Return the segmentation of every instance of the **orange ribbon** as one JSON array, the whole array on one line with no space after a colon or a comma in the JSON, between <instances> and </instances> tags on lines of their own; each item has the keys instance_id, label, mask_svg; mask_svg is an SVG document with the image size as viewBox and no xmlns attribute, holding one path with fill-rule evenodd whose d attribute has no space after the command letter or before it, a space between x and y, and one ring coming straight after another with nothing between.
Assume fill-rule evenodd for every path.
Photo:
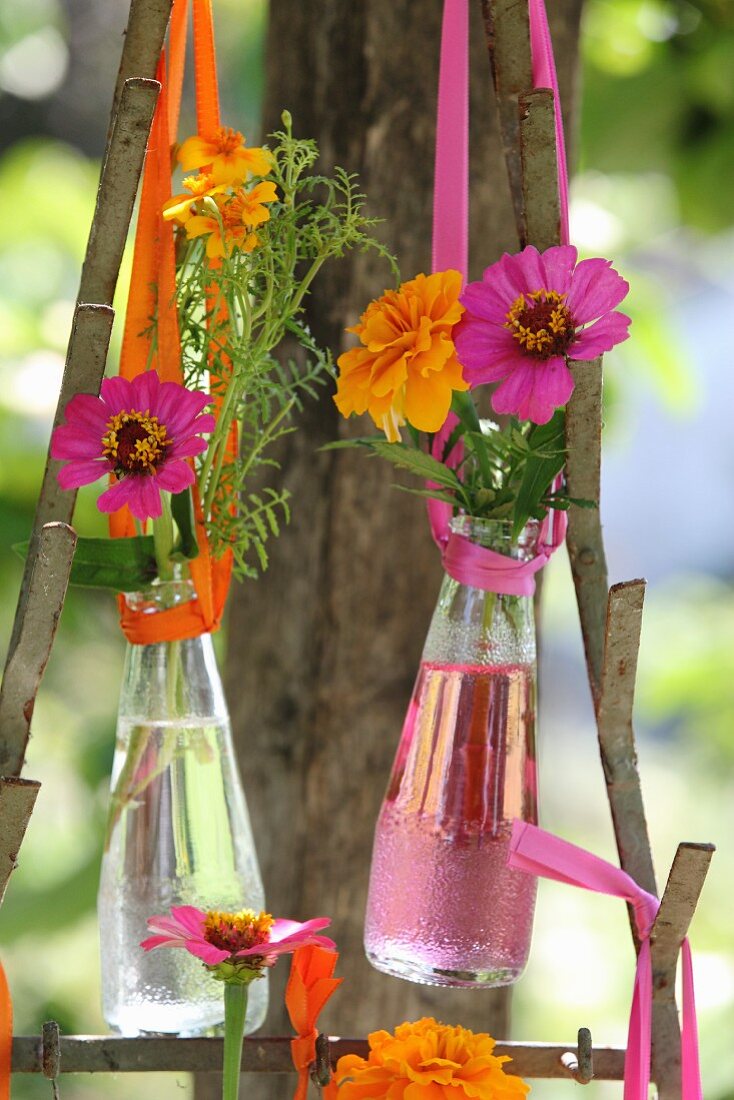
<instances>
[{"instance_id":1,"label":"orange ribbon","mask_svg":"<svg viewBox=\"0 0 734 1100\"><path fill-rule=\"evenodd\" d=\"M0 962L0 1100L9 1100L11 1075L12 1053L13 1016L11 995L4 969Z\"/></svg>"},{"instance_id":2,"label":"orange ribbon","mask_svg":"<svg viewBox=\"0 0 734 1100\"><path fill-rule=\"evenodd\" d=\"M168 58L164 49L156 73L162 87L153 120L144 170L119 374L129 380L148 369L156 369L162 380L183 383L178 322L175 300L175 247L173 225L162 218L163 205L171 196L171 143L177 131L184 68L188 19L188 0L174 0L170 28ZM229 588L232 569L231 551L216 560L211 554L199 495L194 491L194 507L199 555L189 565L196 595L191 601L153 613L144 608L132 610L121 596L118 601L121 626L128 640L135 644L149 644L191 638L219 629ZM199 133L210 133L220 125L211 0L192 0L197 122ZM135 534L134 522L127 506L110 516L111 537L129 537ZM237 448L237 429L235 424L228 438L228 457L235 456ZM158 318L155 342L151 328L151 317ZM215 414L221 405L220 395L214 395Z\"/></svg>"},{"instance_id":3,"label":"orange ribbon","mask_svg":"<svg viewBox=\"0 0 734 1100\"><path fill-rule=\"evenodd\" d=\"M291 1052L294 1066L300 1076L293 1100L305 1100L308 1089L310 1070L316 1056L317 1018L329 999L343 979L333 977L339 953L316 946L304 946L293 952L290 974L285 992L285 1004L293 1027L298 1036L291 1041Z\"/></svg>"}]
</instances>

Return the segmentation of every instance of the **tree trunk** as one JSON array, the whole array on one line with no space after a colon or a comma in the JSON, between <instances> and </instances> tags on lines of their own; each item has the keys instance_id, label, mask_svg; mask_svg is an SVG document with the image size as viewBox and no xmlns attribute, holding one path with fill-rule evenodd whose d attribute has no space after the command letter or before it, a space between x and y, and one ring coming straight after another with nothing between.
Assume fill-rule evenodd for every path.
<instances>
[{"instance_id":1,"label":"tree trunk","mask_svg":"<svg viewBox=\"0 0 734 1100\"><path fill-rule=\"evenodd\" d=\"M233 592L226 687L271 912L297 919L329 914L341 954L338 972L347 980L322 1017L325 1031L356 1036L428 1014L507 1037L509 1024L508 997L504 991L437 990L389 978L369 968L362 951L362 925L374 826L441 577L439 558L430 537L423 501L393 489L395 475L387 465L354 452L318 453L319 446L349 432L364 433L366 425L344 424L332 403L330 386L320 402L310 404L281 452L283 480L292 493L293 521L272 549L269 572ZM403 0L271 0L267 55L266 132L278 127L282 107L292 111L295 134L317 139L325 168L337 164L358 173L372 213L385 218L379 234L398 255L404 279L429 270L437 73L441 6L439 0L420 5ZM472 64L471 235L475 273L517 245L478 0L472 11ZM308 321L317 338L337 355L351 342L343 330L392 279L385 263L360 254L333 264L316 286L308 305ZM289 1032L281 998L289 964L282 962L272 976L272 1005L266 1029L270 1034ZM280 1078L248 1082L248 1098L282 1097L289 1087ZM571 71L575 63L575 34L565 33L561 70ZM571 24L577 22L578 0L567 4Z\"/></svg>"}]
</instances>

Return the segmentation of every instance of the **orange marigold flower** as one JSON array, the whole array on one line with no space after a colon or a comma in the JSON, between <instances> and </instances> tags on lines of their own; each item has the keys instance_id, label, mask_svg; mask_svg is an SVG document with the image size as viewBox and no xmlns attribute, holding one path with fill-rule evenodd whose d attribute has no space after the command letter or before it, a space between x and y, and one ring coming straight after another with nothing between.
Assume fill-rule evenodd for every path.
<instances>
[{"instance_id":1,"label":"orange marigold flower","mask_svg":"<svg viewBox=\"0 0 734 1100\"><path fill-rule=\"evenodd\" d=\"M398 1026L393 1035L382 1030L368 1035L370 1053L367 1060L355 1055L346 1055L339 1059L335 1073L339 1100L431 1100L523 1100L530 1088L523 1078L505 1073L503 1065L511 1059L493 1055L495 1042L489 1035L443 1024L432 1018L425 1018Z\"/></svg>"},{"instance_id":2,"label":"orange marigold flower","mask_svg":"<svg viewBox=\"0 0 734 1100\"><path fill-rule=\"evenodd\" d=\"M165 203L163 209L163 216L165 220L175 220L184 225L192 215L192 207L199 200L222 193L226 188L225 183L217 184L211 174L202 173L198 175L188 177L183 180L183 185L189 193L174 196Z\"/></svg>"},{"instance_id":3,"label":"orange marigold flower","mask_svg":"<svg viewBox=\"0 0 734 1100\"><path fill-rule=\"evenodd\" d=\"M277 192L275 184L269 181L262 181L247 191L239 190L226 206L233 220L240 218L242 224L248 227L254 227L268 221L270 217L270 212L265 204L277 201Z\"/></svg>"},{"instance_id":4,"label":"orange marigold flower","mask_svg":"<svg viewBox=\"0 0 734 1100\"><path fill-rule=\"evenodd\" d=\"M243 182L250 176L265 176L270 172L272 165L272 156L267 150L257 147L247 148L243 134L230 128L220 127L210 134L188 137L178 149L178 160L185 171L196 169L211 174L216 183L231 184Z\"/></svg>"},{"instance_id":5,"label":"orange marigold flower","mask_svg":"<svg viewBox=\"0 0 734 1100\"><path fill-rule=\"evenodd\" d=\"M251 229L251 223L244 221L252 213L249 209L245 210L243 197L246 193L241 191L240 196L228 199L218 196L214 199L219 210L221 223L214 214L206 213L189 217L185 224L186 233L189 239L207 234L206 254L208 258L213 259L231 255L234 248L250 253L259 243L259 238ZM259 217L260 223L270 217L267 209L263 207L266 217ZM255 187L270 187L275 188L272 184L264 183ZM274 201L275 194L272 199L262 197L261 202Z\"/></svg>"},{"instance_id":6,"label":"orange marigold flower","mask_svg":"<svg viewBox=\"0 0 734 1100\"><path fill-rule=\"evenodd\" d=\"M367 412L391 442L399 440L399 427L408 422L420 431L435 432L441 428L450 409L452 392L467 390L452 338L452 331L465 310L458 299L462 287L459 271L449 270L427 276L423 274L401 285L397 291L389 290L367 307L358 324L348 330L358 335L362 345L343 353L337 361L340 371L334 400L343 416Z\"/></svg>"}]
</instances>

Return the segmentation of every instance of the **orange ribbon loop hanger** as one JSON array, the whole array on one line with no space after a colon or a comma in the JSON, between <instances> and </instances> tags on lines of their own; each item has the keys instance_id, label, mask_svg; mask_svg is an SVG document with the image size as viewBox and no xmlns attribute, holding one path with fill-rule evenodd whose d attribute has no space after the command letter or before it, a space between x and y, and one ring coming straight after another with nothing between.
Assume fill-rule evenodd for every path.
<instances>
[{"instance_id":1,"label":"orange ribbon loop hanger","mask_svg":"<svg viewBox=\"0 0 734 1100\"><path fill-rule=\"evenodd\" d=\"M10 1100L10 1090L12 1055L13 1016L12 1002L9 987L4 969L0 963L0 1100Z\"/></svg>"},{"instance_id":2,"label":"orange ribbon loop hanger","mask_svg":"<svg viewBox=\"0 0 734 1100\"><path fill-rule=\"evenodd\" d=\"M188 0L174 0L170 26L168 55L163 50L157 75L162 87L154 117L145 163L119 374L130 380L148 369L156 369L162 380L183 383L176 299L174 227L162 217L163 206L171 196L171 144L176 136L181 98L188 25ZM199 496L194 489L194 507L199 555L189 563L196 598L177 606L157 611L130 609L122 595L118 600L121 628L132 644L149 644L191 638L219 629L232 574L232 555L229 551L216 561L212 555ZM199 133L215 131L220 124L212 13L210 0L193 0L193 26L197 119ZM131 537L136 529L127 506L110 517L111 537ZM227 456L232 459L237 453L237 427L235 423L228 437ZM152 316L158 318L155 341L150 326ZM215 415L219 411L221 397L218 393L213 400Z\"/></svg>"}]
</instances>

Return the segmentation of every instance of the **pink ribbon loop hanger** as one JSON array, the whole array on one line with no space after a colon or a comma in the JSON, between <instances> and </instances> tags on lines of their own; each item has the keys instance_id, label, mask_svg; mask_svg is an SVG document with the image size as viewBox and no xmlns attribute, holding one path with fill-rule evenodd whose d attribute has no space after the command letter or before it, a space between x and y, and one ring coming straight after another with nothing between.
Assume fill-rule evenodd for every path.
<instances>
[{"instance_id":1,"label":"pink ribbon loop hanger","mask_svg":"<svg viewBox=\"0 0 734 1100\"><path fill-rule=\"evenodd\" d=\"M469 166L469 0L444 0L439 68L433 210L432 271L458 270L466 283L468 266ZM528 561L520 561L472 543L469 538L450 532L451 504L429 499L427 507L433 538L441 551L444 569L459 582L496 593L529 596L535 591L535 575L547 562L566 536L567 518L564 512L554 511L551 523L544 523L534 557ZM555 94L556 137L562 237L564 244L568 239L568 190L563 130L554 57L543 0L529 0L529 8L534 86L550 86ZM445 445L457 423L455 415L450 413L444 426L434 438L432 454L441 460ZM452 466L458 465L464 455L460 442L447 460Z\"/></svg>"}]
</instances>

